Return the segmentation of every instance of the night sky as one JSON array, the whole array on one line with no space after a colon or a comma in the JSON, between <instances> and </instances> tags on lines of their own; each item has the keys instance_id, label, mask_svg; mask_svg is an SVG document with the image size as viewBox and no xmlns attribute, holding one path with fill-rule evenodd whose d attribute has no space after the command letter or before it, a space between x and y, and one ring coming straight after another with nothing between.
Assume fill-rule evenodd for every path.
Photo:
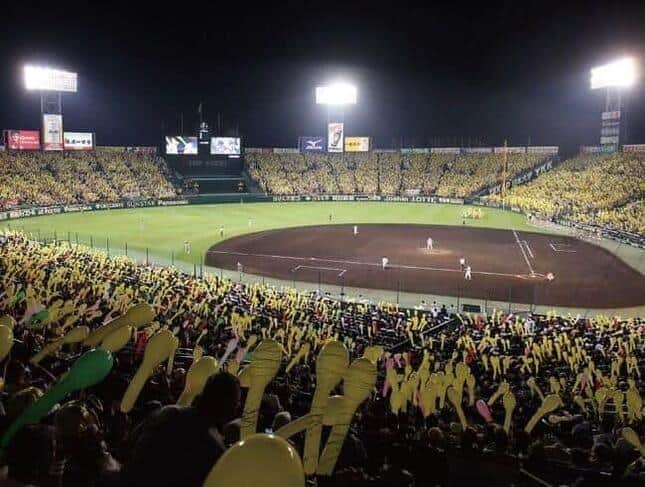
<instances>
[{"instance_id":1,"label":"night sky","mask_svg":"<svg viewBox=\"0 0 645 487\"><path fill-rule=\"evenodd\" d=\"M96 132L98 145L157 145L163 133L178 134L182 111L185 133L196 133L198 104L203 101L205 119L216 128L219 113L222 135L239 130L246 146L296 146L298 136L324 134L327 110L314 104L314 86L330 80L345 79L358 85L359 103L345 111L346 134L374 136L375 147L449 145L500 145L506 137L512 145L560 145L566 153L581 144L597 144L604 93L589 91L589 68L622 55L633 55L645 63L645 2L551 2L547 1L477 2L480 6L451 2L423 8L405 6L404 2L387 2L388 8L375 7L377 2L297 2L273 2L281 7L251 7L239 2L209 2L201 7L198 2L157 3L153 6L139 6L134 3L102 2L103 8L88 3L58 5L53 12L51 3L11 2L2 6L0 104L0 128L39 128L39 95L23 90L22 67L25 63L48 65L79 72L79 93L63 96L65 129ZM627 143L645 143L645 76L627 95Z\"/></svg>"}]
</instances>

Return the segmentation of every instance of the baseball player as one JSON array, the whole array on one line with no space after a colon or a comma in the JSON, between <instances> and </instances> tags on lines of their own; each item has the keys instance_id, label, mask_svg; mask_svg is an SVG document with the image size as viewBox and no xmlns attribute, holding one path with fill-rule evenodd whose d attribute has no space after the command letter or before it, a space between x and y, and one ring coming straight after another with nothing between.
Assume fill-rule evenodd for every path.
<instances>
[{"instance_id":1,"label":"baseball player","mask_svg":"<svg viewBox=\"0 0 645 487\"><path fill-rule=\"evenodd\" d=\"M433 249L433 239L430 237L428 237L427 242L427 250L432 251Z\"/></svg>"},{"instance_id":2,"label":"baseball player","mask_svg":"<svg viewBox=\"0 0 645 487\"><path fill-rule=\"evenodd\" d=\"M224 235L224 227L222 226L220 226L219 231L220 237L223 237Z\"/></svg>"},{"instance_id":3,"label":"baseball player","mask_svg":"<svg viewBox=\"0 0 645 487\"><path fill-rule=\"evenodd\" d=\"M353 227L353 235L356 236L358 235L358 227L359 226L355 225Z\"/></svg>"},{"instance_id":4,"label":"baseball player","mask_svg":"<svg viewBox=\"0 0 645 487\"><path fill-rule=\"evenodd\" d=\"M460 268L462 272L465 270L466 265L466 261L464 257L462 256L459 260Z\"/></svg>"},{"instance_id":5,"label":"baseball player","mask_svg":"<svg viewBox=\"0 0 645 487\"><path fill-rule=\"evenodd\" d=\"M387 257L383 257L382 260L382 269L385 270L387 266L389 261Z\"/></svg>"},{"instance_id":6,"label":"baseball player","mask_svg":"<svg viewBox=\"0 0 645 487\"><path fill-rule=\"evenodd\" d=\"M471 280L472 278L471 266L467 266L465 270L465 277L464 275L465 280Z\"/></svg>"},{"instance_id":7,"label":"baseball player","mask_svg":"<svg viewBox=\"0 0 645 487\"><path fill-rule=\"evenodd\" d=\"M184 243L184 251L186 254L190 254L191 250L191 243L187 240L185 240Z\"/></svg>"}]
</instances>

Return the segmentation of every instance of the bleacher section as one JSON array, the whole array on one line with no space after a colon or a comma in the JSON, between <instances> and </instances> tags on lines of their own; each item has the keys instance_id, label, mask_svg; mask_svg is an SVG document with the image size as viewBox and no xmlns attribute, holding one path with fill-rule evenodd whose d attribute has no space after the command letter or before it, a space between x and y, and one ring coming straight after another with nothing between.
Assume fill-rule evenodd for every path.
<instances>
[{"instance_id":1,"label":"bleacher section","mask_svg":"<svg viewBox=\"0 0 645 487\"><path fill-rule=\"evenodd\" d=\"M246 155L248 172L265 192L278 195L327 193L340 194L351 194L355 193L391 195L408 194L434 195L450 197L465 197L501 183L503 176L503 161L506 156L508 166L506 177L510 178L538 165L553 156L553 152L522 153L516 152L503 153L492 149L462 150L457 148L447 152L431 152L426 148L423 153L407 151L377 151L359 154L321 154L282 152L251 152Z\"/></svg>"}]
</instances>

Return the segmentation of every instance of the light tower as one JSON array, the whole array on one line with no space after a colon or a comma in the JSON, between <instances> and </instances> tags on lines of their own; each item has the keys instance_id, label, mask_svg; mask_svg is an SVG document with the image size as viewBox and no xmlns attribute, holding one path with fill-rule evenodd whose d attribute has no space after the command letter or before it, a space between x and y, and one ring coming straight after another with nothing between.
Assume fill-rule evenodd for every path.
<instances>
[{"instance_id":1,"label":"light tower","mask_svg":"<svg viewBox=\"0 0 645 487\"><path fill-rule=\"evenodd\" d=\"M62 92L69 92L75 93L77 89L77 74L50 68L26 65L24 69L25 89L39 91L41 100L42 144L43 150L63 150Z\"/></svg>"},{"instance_id":2,"label":"light tower","mask_svg":"<svg viewBox=\"0 0 645 487\"><path fill-rule=\"evenodd\" d=\"M315 94L315 98L316 104L326 105L327 111L327 152L343 153L344 148L344 107L348 105L352 105L357 103L357 90L355 86L347 83L338 82L323 86L316 87ZM335 111L334 118L340 119L340 121L332 121L331 116L331 109L336 107L340 109Z\"/></svg>"},{"instance_id":3,"label":"light tower","mask_svg":"<svg viewBox=\"0 0 645 487\"><path fill-rule=\"evenodd\" d=\"M620 130L623 108L624 110L622 91L635 83L638 75L637 62L632 58L626 57L607 64L591 69L590 85L592 90L599 89L606 89L605 109L601 117L601 125L600 144L604 151L613 152L618 149L620 142Z\"/></svg>"}]
</instances>

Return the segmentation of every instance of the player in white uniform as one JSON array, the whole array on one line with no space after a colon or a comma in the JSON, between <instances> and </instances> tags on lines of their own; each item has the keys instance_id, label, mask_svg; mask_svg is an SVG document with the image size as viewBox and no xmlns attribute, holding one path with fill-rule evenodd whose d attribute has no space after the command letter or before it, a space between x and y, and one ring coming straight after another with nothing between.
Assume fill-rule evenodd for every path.
<instances>
[{"instance_id":1,"label":"player in white uniform","mask_svg":"<svg viewBox=\"0 0 645 487\"><path fill-rule=\"evenodd\" d=\"M461 257L459 260L460 267L462 271L464 271L466 266L466 261L464 257Z\"/></svg>"},{"instance_id":2,"label":"player in white uniform","mask_svg":"<svg viewBox=\"0 0 645 487\"><path fill-rule=\"evenodd\" d=\"M224 235L224 227L222 226L220 226L219 231L220 237L223 237Z\"/></svg>"},{"instance_id":3,"label":"player in white uniform","mask_svg":"<svg viewBox=\"0 0 645 487\"><path fill-rule=\"evenodd\" d=\"M428 237L427 242L427 250L432 251L433 249L433 239L430 237Z\"/></svg>"},{"instance_id":4,"label":"player in white uniform","mask_svg":"<svg viewBox=\"0 0 645 487\"><path fill-rule=\"evenodd\" d=\"M358 235L358 227L359 226L355 225L353 227L353 235L356 236Z\"/></svg>"},{"instance_id":5,"label":"player in white uniform","mask_svg":"<svg viewBox=\"0 0 645 487\"><path fill-rule=\"evenodd\" d=\"M382 260L382 269L385 270L387 266L389 261L387 257L383 257Z\"/></svg>"},{"instance_id":6,"label":"player in white uniform","mask_svg":"<svg viewBox=\"0 0 645 487\"><path fill-rule=\"evenodd\" d=\"M191 244L189 241L185 240L184 243L184 251L186 254L190 254L191 250Z\"/></svg>"},{"instance_id":7,"label":"player in white uniform","mask_svg":"<svg viewBox=\"0 0 645 487\"><path fill-rule=\"evenodd\" d=\"M471 267L469 266L467 266L465 270L465 274L464 278L467 280L471 280L472 278Z\"/></svg>"}]
</instances>

